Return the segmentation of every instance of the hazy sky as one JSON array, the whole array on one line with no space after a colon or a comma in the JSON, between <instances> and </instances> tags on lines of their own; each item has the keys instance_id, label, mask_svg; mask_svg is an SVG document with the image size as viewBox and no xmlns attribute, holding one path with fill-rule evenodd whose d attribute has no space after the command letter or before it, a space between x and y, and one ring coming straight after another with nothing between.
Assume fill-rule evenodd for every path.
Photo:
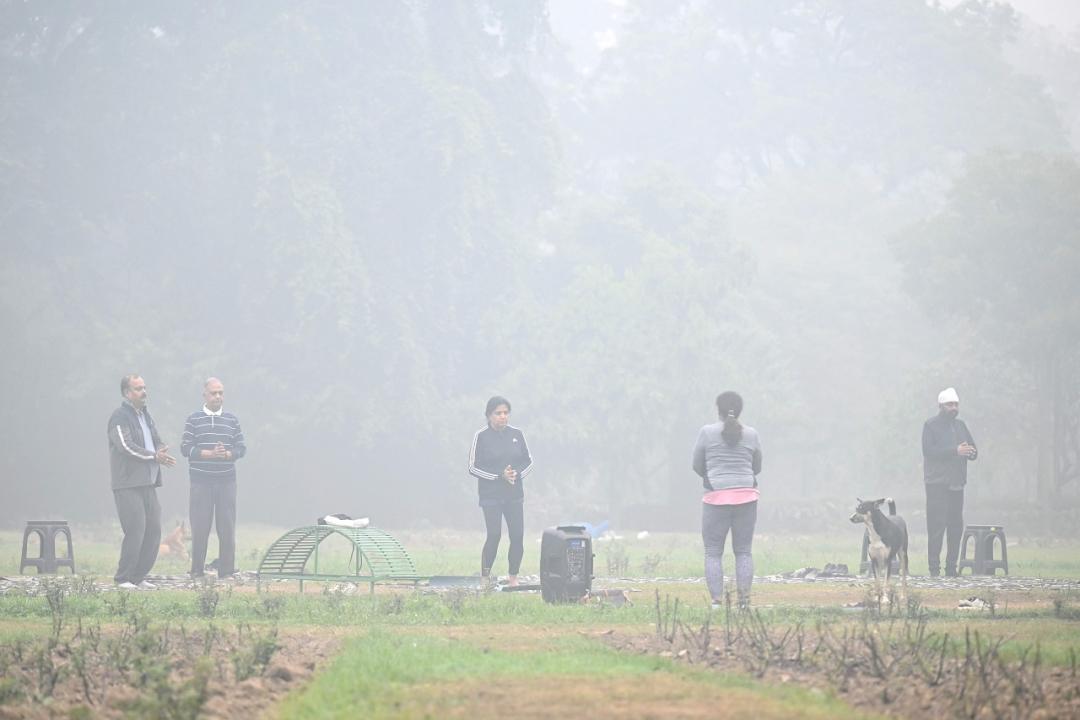
<instances>
[{"instance_id":1,"label":"hazy sky","mask_svg":"<svg viewBox=\"0 0 1080 720\"><path fill-rule=\"evenodd\" d=\"M617 41L617 29L627 0L550 0L550 21L556 36L568 45L575 62L579 67L592 68L598 60L600 52ZM1040 25L1053 27L1065 37L1080 32L1080 0L1013 0L1010 5ZM944 6L957 5L961 0L941 0Z\"/></svg>"},{"instance_id":2,"label":"hazy sky","mask_svg":"<svg viewBox=\"0 0 1080 720\"><path fill-rule=\"evenodd\" d=\"M1080 25L1080 3L1075 0L1013 0L1010 4L1016 9L1035 20L1038 24L1053 26L1064 34L1069 34L1077 30Z\"/></svg>"}]
</instances>

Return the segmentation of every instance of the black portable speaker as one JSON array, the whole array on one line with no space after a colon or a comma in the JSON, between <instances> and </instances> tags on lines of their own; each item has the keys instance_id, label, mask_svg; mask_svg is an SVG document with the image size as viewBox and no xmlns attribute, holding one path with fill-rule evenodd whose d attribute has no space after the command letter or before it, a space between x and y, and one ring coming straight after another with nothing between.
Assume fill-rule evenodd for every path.
<instances>
[{"instance_id":1,"label":"black portable speaker","mask_svg":"<svg viewBox=\"0 0 1080 720\"><path fill-rule=\"evenodd\" d=\"M551 603L564 603L579 600L589 593L593 576L593 561L592 538L583 526L560 526L546 529L542 535L540 573L541 594L544 601Z\"/></svg>"}]
</instances>

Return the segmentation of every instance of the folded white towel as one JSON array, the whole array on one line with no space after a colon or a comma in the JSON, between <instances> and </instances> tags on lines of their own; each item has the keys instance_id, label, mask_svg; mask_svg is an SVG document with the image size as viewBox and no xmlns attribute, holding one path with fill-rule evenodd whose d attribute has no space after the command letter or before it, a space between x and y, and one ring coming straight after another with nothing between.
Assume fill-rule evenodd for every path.
<instances>
[{"instance_id":1,"label":"folded white towel","mask_svg":"<svg viewBox=\"0 0 1080 720\"><path fill-rule=\"evenodd\" d=\"M329 515L322 518L323 524L341 527L356 528L356 529L369 527L370 522L370 518L342 519Z\"/></svg>"}]
</instances>

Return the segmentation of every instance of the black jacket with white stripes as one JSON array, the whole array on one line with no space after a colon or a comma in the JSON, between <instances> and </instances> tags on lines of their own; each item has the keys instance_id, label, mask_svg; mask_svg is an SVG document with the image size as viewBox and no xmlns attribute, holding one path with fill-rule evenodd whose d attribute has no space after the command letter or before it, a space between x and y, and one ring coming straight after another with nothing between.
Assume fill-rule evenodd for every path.
<instances>
[{"instance_id":1,"label":"black jacket with white stripes","mask_svg":"<svg viewBox=\"0 0 1080 720\"><path fill-rule=\"evenodd\" d=\"M151 485L158 487L162 484L160 467L156 461L155 454L145 447L144 436L137 412L131 404L126 401L110 416L107 430L110 452L111 488L114 490ZM144 409L143 414L151 433L154 447L160 449L164 444L159 435L155 424L148 410Z\"/></svg>"},{"instance_id":2,"label":"black jacket with white stripes","mask_svg":"<svg viewBox=\"0 0 1080 720\"><path fill-rule=\"evenodd\" d=\"M533 464L522 430L508 424L503 431L496 431L488 425L475 433L469 455L469 471L478 481L479 504L483 506L523 500L523 480L531 471ZM516 482L511 483L504 478L503 472L508 465L518 472Z\"/></svg>"}]
</instances>

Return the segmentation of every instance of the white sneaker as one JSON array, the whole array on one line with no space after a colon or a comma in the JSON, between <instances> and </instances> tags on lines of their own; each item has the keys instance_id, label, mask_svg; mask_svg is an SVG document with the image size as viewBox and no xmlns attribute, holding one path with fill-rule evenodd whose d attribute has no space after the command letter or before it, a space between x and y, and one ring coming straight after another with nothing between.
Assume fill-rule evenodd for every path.
<instances>
[{"instance_id":1,"label":"white sneaker","mask_svg":"<svg viewBox=\"0 0 1080 720\"><path fill-rule=\"evenodd\" d=\"M133 583L129 582L118 583L117 587L118 589L127 590L138 590L139 586Z\"/></svg>"},{"instance_id":2,"label":"white sneaker","mask_svg":"<svg viewBox=\"0 0 1080 720\"><path fill-rule=\"evenodd\" d=\"M144 590L151 590L156 589L156 585L153 584L145 580L144 580L138 584L137 588Z\"/></svg>"}]
</instances>

